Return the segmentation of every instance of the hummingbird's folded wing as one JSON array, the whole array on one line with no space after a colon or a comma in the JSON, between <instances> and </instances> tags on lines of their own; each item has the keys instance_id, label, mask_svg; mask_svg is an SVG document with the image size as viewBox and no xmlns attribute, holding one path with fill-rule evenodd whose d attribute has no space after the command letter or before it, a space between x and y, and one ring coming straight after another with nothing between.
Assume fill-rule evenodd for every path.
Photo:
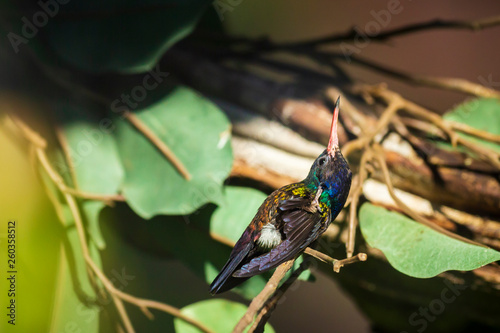
<instances>
[{"instance_id":1,"label":"hummingbird's folded wing","mask_svg":"<svg viewBox=\"0 0 500 333\"><path fill-rule=\"evenodd\" d=\"M312 212L306 208L311 204L311 199L306 197L298 197L282 201L279 208L282 212L280 217L284 224L283 231L285 238L280 244L266 254L254 258L248 263L244 265L232 275L235 277L249 277L263 272L276 267L282 263L295 257L311 243L319 237L321 228L325 223L329 223L329 213L325 211L320 211Z\"/></svg>"},{"instance_id":2,"label":"hummingbird's folded wing","mask_svg":"<svg viewBox=\"0 0 500 333\"><path fill-rule=\"evenodd\" d=\"M244 281L245 280L237 279L237 280L232 277L233 273L242 262L248 255L254 247L254 243L252 240L252 230L249 228L247 228L240 239L235 245L228 260L218 275L214 280L210 286L210 292L213 294L219 293L228 290Z\"/></svg>"}]
</instances>

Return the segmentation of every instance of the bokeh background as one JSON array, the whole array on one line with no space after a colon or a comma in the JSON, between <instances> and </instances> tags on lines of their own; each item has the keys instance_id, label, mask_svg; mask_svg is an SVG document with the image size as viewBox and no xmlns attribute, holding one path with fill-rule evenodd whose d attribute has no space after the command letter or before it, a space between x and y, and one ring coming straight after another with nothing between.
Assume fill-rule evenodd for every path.
<instances>
[{"instance_id":1,"label":"bokeh background","mask_svg":"<svg viewBox=\"0 0 500 333\"><path fill-rule=\"evenodd\" d=\"M56 268L51 259L59 250L55 243L61 227L50 229L43 227L43 221L56 218L36 179L30 176L29 158L20 156L7 135L0 138L2 159L0 173L0 220L16 219L21 221L18 234L21 265L24 265L18 289L30 296L30 301L19 305L18 314L20 322L27 313L39 313L37 317L50 316L50 310L44 308L44 301L37 303L36 299L51 301L58 297L52 284ZM361 49L358 55L404 72L435 76L463 78L477 83L492 82L492 88L500 89L500 27L475 32L455 29L432 30L393 38L386 42L372 42ZM300 41L349 30L354 26L363 30L366 24L374 20L372 13L387 9L389 1L329 1L243 0L230 12L226 12L223 24L227 32L235 36L245 36L255 38L266 36L277 42ZM127 206L123 205L121 215L113 214L109 207L101 213L101 227L109 249L102 254L104 271L111 277L124 268L131 278L124 287L127 292L155 299L160 295L174 306L181 307L196 301L209 298L207 284L180 261L137 249L133 228L128 228ZM370 332L371 324L348 294L332 279L324 276L321 271L315 270L315 283L301 282L290 290L269 321L277 332ZM400 0L401 13L391 16L389 24L384 29L437 19L462 20L473 20L500 14L500 2L492 0L478 2L462 0L454 1ZM377 83L384 82L404 96L440 113L463 101L463 94L411 85L353 64L345 68L358 82ZM138 309L130 307L132 322L143 332L154 331L163 326L167 332L172 329L172 317L158 314L153 325ZM5 89L12 83L21 84L24 79L4 67L0 72L5 74L0 80ZM0 58L8 58L12 50L2 48ZM232 293L227 298L241 302L246 300ZM109 322L106 312L101 311L102 323ZM101 331L106 332L115 329L101 324ZM2 297L5 285L0 284ZM12 327L0 326L12 332ZM28 225L24 221L34 221Z\"/></svg>"}]
</instances>

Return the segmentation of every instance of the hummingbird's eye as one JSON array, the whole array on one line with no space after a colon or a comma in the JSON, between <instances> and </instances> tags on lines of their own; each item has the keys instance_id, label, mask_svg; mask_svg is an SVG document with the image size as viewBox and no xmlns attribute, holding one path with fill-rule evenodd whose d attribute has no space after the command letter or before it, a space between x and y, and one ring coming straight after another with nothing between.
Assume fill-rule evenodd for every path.
<instances>
[{"instance_id":1,"label":"hummingbird's eye","mask_svg":"<svg viewBox=\"0 0 500 333\"><path fill-rule=\"evenodd\" d=\"M318 164L319 166L323 166L327 161L327 157L325 156L323 157L322 157L318 160Z\"/></svg>"}]
</instances>

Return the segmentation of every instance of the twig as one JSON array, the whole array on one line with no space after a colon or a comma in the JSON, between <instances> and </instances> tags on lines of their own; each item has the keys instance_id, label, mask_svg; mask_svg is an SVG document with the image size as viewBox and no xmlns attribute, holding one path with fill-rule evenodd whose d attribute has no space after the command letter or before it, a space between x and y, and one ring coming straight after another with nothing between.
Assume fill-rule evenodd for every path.
<instances>
[{"instance_id":1,"label":"twig","mask_svg":"<svg viewBox=\"0 0 500 333\"><path fill-rule=\"evenodd\" d=\"M66 186L64 186L63 190L65 192L82 199L91 200L102 201L110 205L114 202L122 202L126 201L125 197L123 195L117 194L111 195L113 194L104 194L92 193L74 189Z\"/></svg>"},{"instance_id":2,"label":"twig","mask_svg":"<svg viewBox=\"0 0 500 333\"><path fill-rule=\"evenodd\" d=\"M158 138L159 137L134 114L128 111L124 111L123 115L128 122L129 122L151 142L172 164L185 179L189 181L192 177L188 170L166 144Z\"/></svg>"},{"instance_id":3,"label":"twig","mask_svg":"<svg viewBox=\"0 0 500 333\"><path fill-rule=\"evenodd\" d=\"M500 98L500 92L496 90L477 83L472 82L461 78L445 77L437 77L418 75L402 72L360 57L351 54L348 59L353 62L368 68L388 75L396 78L416 84L426 86L464 93L469 95L490 98ZM343 55L330 54L332 57L345 61L346 57ZM327 55L330 53L325 53L323 54Z\"/></svg>"},{"instance_id":4,"label":"twig","mask_svg":"<svg viewBox=\"0 0 500 333\"><path fill-rule=\"evenodd\" d=\"M248 325L250 325L254 320L255 316L265 303L276 290L278 287L279 283L284 277L286 273L293 265L295 258L280 265L276 270L261 292L254 298L248 308L246 313L240 320L235 327L232 332L235 333L240 333L244 331Z\"/></svg>"},{"instance_id":5,"label":"twig","mask_svg":"<svg viewBox=\"0 0 500 333\"><path fill-rule=\"evenodd\" d=\"M346 265L361 261L366 261L367 257L366 253L359 253L355 256L350 257L342 260L335 259L321 252L308 247L304 252L305 253L318 259L326 263L332 264L334 272L339 273L341 268Z\"/></svg>"},{"instance_id":6,"label":"twig","mask_svg":"<svg viewBox=\"0 0 500 333\"><path fill-rule=\"evenodd\" d=\"M322 46L326 44L332 44L342 42L354 42L359 35L359 30L353 27L346 32L338 33L324 37L298 42L275 44L266 39L260 39L256 40L243 37L237 37L217 36L196 32L193 37L197 37L227 44L248 44L258 51L263 51L286 50L293 51L298 49L313 48ZM370 37L372 41L385 41L394 37L413 33L421 31L439 29L459 29L476 31L500 25L500 16L494 16L492 17L469 21L449 20L443 20L437 19L425 22L417 23L387 30Z\"/></svg>"},{"instance_id":7,"label":"twig","mask_svg":"<svg viewBox=\"0 0 500 333\"><path fill-rule=\"evenodd\" d=\"M367 254L365 253L358 253L357 255L352 257L340 260L337 260L334 264L333 270L337 273L338 273L343 266L354 263L367 260Z\"/></svg>"},{"instance_id":8,"label":"twig","mask_svg":"<svg viewBox=\"0 0 500 333\"><path fill-rule=\"evenodd\" d=\"M463 123L460 123L452 121L448 121L448 122L453 129L474 136L491 142L500 143L500 135L497 135L492 133L479 130L468 125Z\"/></svg>"},{"instance_id":9,"label":"twig","mask_svg":"<svg viewBox=\"0 0 500 333\"><path fill-rule=\"evenodd\" d=\"M402 108L403 104L400 99L393 99L388 105L386 109L382 114L372 130L371 130L365 135L361 136L356 139L349 142L343 147L342 151L344 156L347 157L355 150L366 148L371 142L383 129L387 127L391 120L398 110Z\"/></svg>"},{"instance_id":10,"label":"twig","mask_svg":"<svg viewBox=\"0 0 500 333\"><path fill-rule=\"evenodd\" d=\"M350 210L349 216L348 237L346 244L346 254L347 258L351 258L354 252L355 241L355 237L357 224L357 208L360 195L361 197L364 182L368 177L368 171L366 167L369 155L368 154L368 150L365 150L361 158L359 170L358 175L358 182L356 187L353 191L349 208Z\"/></svg>"},{"instance_id":11,"label":"twig","mask_svg":"<svg viewBox=\"0 0 500 333\"><path fill-rule=\"evenodd\" d=\"M317 259L325 263L330 263L332 264L337 260L333 258L322 252L321 252L309 247L307 247L304 251L304 253Z\"/></svg>"},{"instance_id":12,"label":"twig","mask_svg":"<svg viewBox=\"0 0 500 333\"><path fill-rule=\"evenodd\" d=\"M476 31L500 25L500 16L495 16L477 20L466 21L452 20L436 20L408 25L384 31L376 35L370 37L371 40L378 41L384 41L394 37L417 32L426 30L441 29L460 29ZM359 32L354 28L345 33L329 36L322 38L302 42L280 45L280 47L291 48L319 46L323 44L328 44L345 41L354 41L355 38L359 36Z\"/></svg>"}]
</instances>

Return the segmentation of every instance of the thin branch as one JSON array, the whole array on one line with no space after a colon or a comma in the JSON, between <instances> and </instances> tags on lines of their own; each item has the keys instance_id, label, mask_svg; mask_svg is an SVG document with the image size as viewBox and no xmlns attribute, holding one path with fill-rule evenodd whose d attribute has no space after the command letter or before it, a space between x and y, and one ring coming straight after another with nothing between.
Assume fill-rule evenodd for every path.
<instances>
[{"instance_id":1,"label":"thin branch","mask_svg":"<svg viewBox=\"0 0 500 333\"><path fill-rule=\"evenodd\" d=\"M479 130L468 125L463 123L460 123L452 121L447 121L454 130L462 132L491 142L500 143L500 135L497 135L492 133Z\"/></svg>"},{"instance_id":2,"label":"thin branch","mask_svg":"<svg viewBox=\"0 0 500 333\"><path fill-rule=\"evenodd\" d=\"M412 24L384 31L374 36L370 36L370 39L374 41L385 41L394 37L413 33L427 30L446 29L459 29L475 31L500 25L500 16L495 16L477 20L466 21L452 20L442 20L438 19L426 22ZM353 28L345 33L337 34L321 38L296 43L292 43L280 45L280 47L289 48L316 47L325 44L352 41L359 36L359 30Z\"/></svg>"},{"instance_id":3,"label":"thin branch","mask_svg":"<svg viewBox=\"0 0 500 333\"><path fill-rule=\"evenodd\" d=\"M346 265L358 262L367 260L367 253L359 253L355 256L350 257L342 260L335 259L321 252L308 247L304 252L305 253L319 260L333 265L333 272L339 273L341 268Z\"/></svg>"},{"instance_id":4,"label":"thin branch","mask_svg":"<svg viewBox=\"0 0 500 333\"><path fill-rule=\"evenodd\" d=\"M350 204L349 222L348 237L346 244L346 254L347 258L351 258L354 252L355 240L356 228L358 223L357 218L357 208L360 195L361 197L364 182L368 177L368 171L366 167L368 159L368 150L365 150L361 158L359 170L358 175L358 182L356 187L353 191Z\"/></svg>"},{"instance_id":5,"label":"thin branch","mask_svg":"<svg viewBox=\"0 0 500 333\"><path fill-rule=\"evenodd\" d=\"M166 157L184 178L189 181L192 177L188 170L172 151L164 142L159 139L157 135L134 114L126 110L123 114L126 120L129 122L141 133Z\"/></svg>"},{"instance_id":6,"label":"thin branch","mask_svg":"<svg viewBox=\"0 0 500 333\"><path fill-rule=\"evenodd\" d=\"M38 133L33 130L20 119L16 116L14 115L10 115L10 117L15 125L17 126L25 138L33 145L37 148L45 149L47 146L46 140L39 135Z\"/></svg>"},{"instance_id":7,"label":"thin branch","mask_svg":"<svg viewBox=\"0 0 500 333\"><path fill-rule=\"evenodd\" d=\"M135 331L128 315L121 299L114 295L112 295L112 298L115 305L119 314L123 321L123 323L125 327L126 332L132 333L135 332Z\"/></svg>"},{"instance_id":8,"label":"thin branch","mask_svg":"<svg viewBox=\"0 0 500 333\"><path fill-rule=\"evenodd\" d=\"M278 50L289 51L294 51L307 48L314 48L341 42L355 42L356 38L361 34L359 30L354 27L347 31L342 33L337 33L324 37L304 41L276 44L271 42L269 39L263 38L257 40L244 37L233 37L223 36L205 33L198 31L194 34L195 38L232 45L241 44L248 44L258 51L274 51ZM383 31L373 36L369 36L370 40L378 42L382 42L394 37L427 30L448 29L456 29L476 31L500 25L500 16L494 16L492 17L469 21L461 20L443 20L437 19L425 22L411 24Z\"/></svg>"},{"instance_id":9,"label":"thin branch","mask_svg":"<svg viewBox=\"0 0 500 333\"><path fill-rule=\"evenodd\" d=\"M365 253L358 253L357 255L352 257L340 260L337 260L334 264L333 270L337 273L339 273L340 269L344 266L350 264L358 262L362 262L367 260L367 254Z\"/></svg>"},{"instance_id":10,"label":"thin branch","mask_svg":"<svg viewBox=\"0 0 500 333\"><path fill-rule=\"evenodd\" d=\"M91 200L102 201L110 205L114 202L122 202L126 201L125 197L123 195L117 194L111 195L113 194L104 194L92 193L74 189L70 187L65 186L63 190L65 192L82 199Z\"/></svg>"},{"instance_id":11,"label":"thin branch","mask_svg":"<svg viewBox=\"0 0 500 333\"><path fill-rule=\"evenodd\" d=\"M361 136L356 139L349 142L343 147L342 151L344 156L347 157L354 151L359 149L366 148L371 142L381 131L387 127L391 120L394 115L402 108L403 104L400 99L393 99L388 105L386 109L382 114L372 130L371 130L365 135Z\"/></svg>"},{"instance_id":12,"label":"thin branch","mask_svg":"<svg viewBox=\"0 0 500 333\"><path fill-rule=\"evenodd\" d=\"M333 264L336 260L328 255L322 252L321 252L309 247L307 247L304 251L304 253L317 259L325 263L328 263Z\"/></svg>"},{"instance_id":13,"label":"thin branch","mask_svg":"<svg viewBox=\"0 0 500 333\"><path fill-rule=\"evenodd\" d=\"M324 53L325 56L330 55L338 59L346 61L353 62L368 68L396 78L416 84L426 86L464 93L469 95L490 98L500 98L500 92L489 87L460 78L440 77L436 77L406 73L402 71L399 71L363 58L353 55L351 55L347 58L343 55Z\"/></svg>"},{"instance_id":14,"label":"thin branch","mask_svg":"<svg viewBox=\"0 0 500 333\"><path fill-rule=\"evenodd\" d=\"M286 273L290 270L294 263L295 259L292 259L280 265L273 274L271 278L267 283L264 288L252 301L248 308L246 313L240 320L233 330L232 333L240 333L244 331L248 325L249 325L253 322L256 315L271 296L275 292L278 287L279 283L284 277Z\"/></svg>"}]
</instances>

